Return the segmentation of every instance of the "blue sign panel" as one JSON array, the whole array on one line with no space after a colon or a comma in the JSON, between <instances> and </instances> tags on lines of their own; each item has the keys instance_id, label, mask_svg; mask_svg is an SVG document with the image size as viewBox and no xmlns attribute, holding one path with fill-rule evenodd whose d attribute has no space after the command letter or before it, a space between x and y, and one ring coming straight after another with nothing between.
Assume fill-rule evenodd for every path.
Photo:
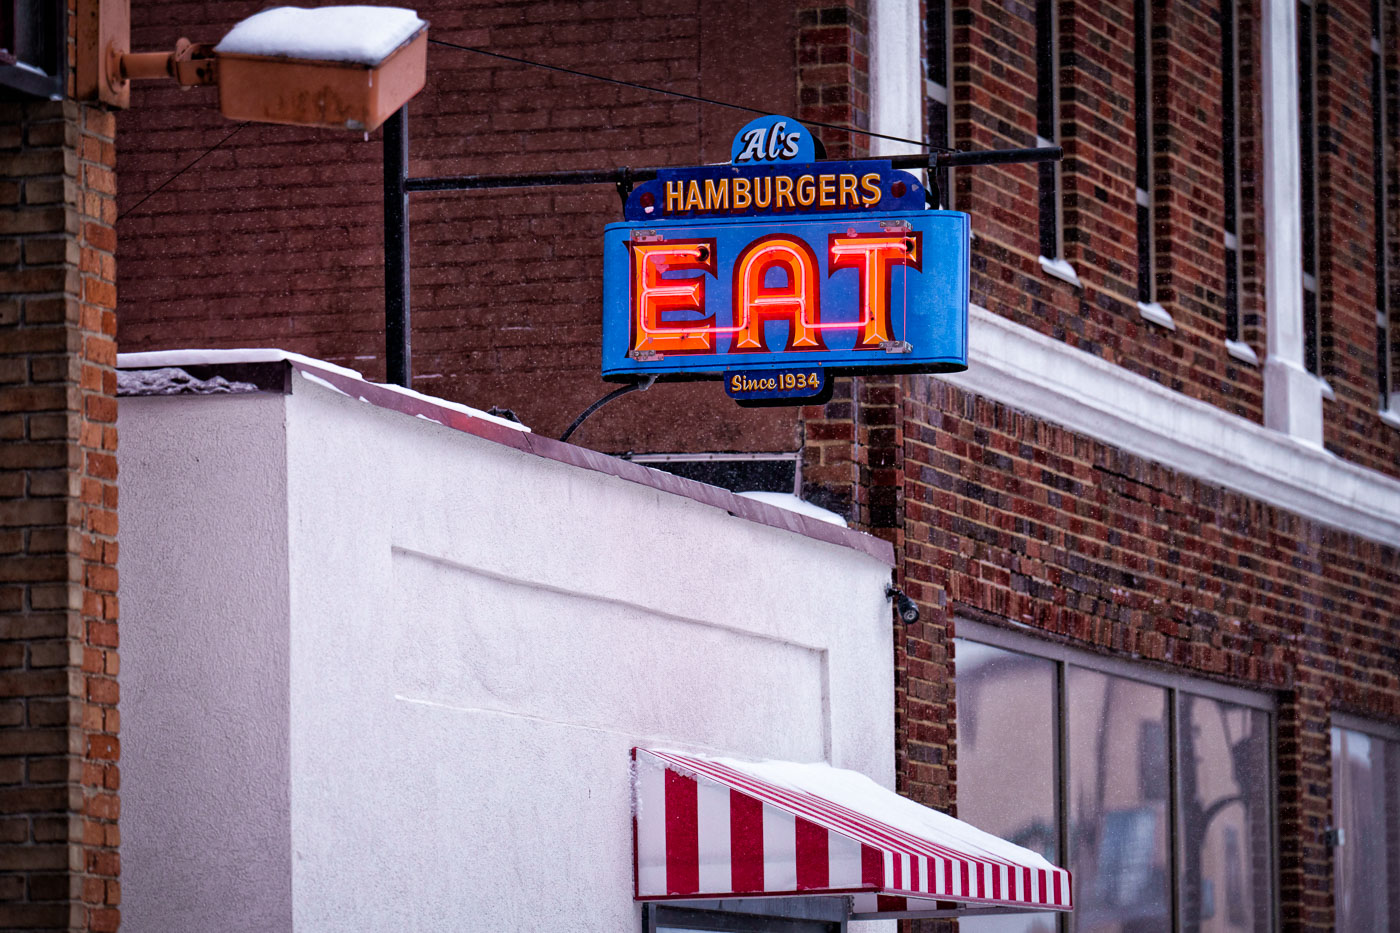
<instances>
[{"instance_id":1,"label":"blue sign panel","mask_svg":"<svg viewBox=\"0 0 1400 933\"><path fill-rule=\"evenodd\" d=\"M865 160L811 163L707 166L661 170L656 179L637 185L626 202L623 215L629 220L692 220L703 217L767 216L920 210L925 206L925 190L914 174L892 168L889 161Z\"/></svg>"},{"instance_id":2,"label":"blue sign panel","mask_svg":"<svg viewBox=\"0 0 1400 933\"><path fill-rule=\"evenodd\" d=\"M969 216L959 212L924 210L773 218L719 218L706 221L610 224L605 231L603 376L617 381L652 374L676 378L711 378L722 373L779 368L823 368L827 374L876 370L951 372L966 369Z\"/></svg>"}]
</instances>

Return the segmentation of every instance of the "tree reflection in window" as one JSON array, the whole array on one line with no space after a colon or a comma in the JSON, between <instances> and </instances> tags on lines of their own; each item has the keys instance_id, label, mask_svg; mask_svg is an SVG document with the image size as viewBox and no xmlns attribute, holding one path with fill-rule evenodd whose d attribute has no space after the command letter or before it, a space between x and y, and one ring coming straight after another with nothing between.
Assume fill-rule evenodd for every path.
<instances>
[{"instance_id":1,"label":"tree reflection in window","mask_svg":"<svg viewBox=\"0 0 1400 933\"><path fill-rule=\"evenodd\" d=\"M955 643L957 718L957 799L960 818L1041 853L1073 871L1076 911L1058 922L1032 916L964 919L960 928L977 933L1139 933L1178 930L1188 933L1264 933L1273 930L1272 745L1269 701L1241 691L1154 672L1137 677L1134 666L1097 660L1068 649L1050 649L1057 657L1049 658L960 638ZM1035 650L1034 640L1007 635L1005 642Z\"/></svg>"}]
</instances>

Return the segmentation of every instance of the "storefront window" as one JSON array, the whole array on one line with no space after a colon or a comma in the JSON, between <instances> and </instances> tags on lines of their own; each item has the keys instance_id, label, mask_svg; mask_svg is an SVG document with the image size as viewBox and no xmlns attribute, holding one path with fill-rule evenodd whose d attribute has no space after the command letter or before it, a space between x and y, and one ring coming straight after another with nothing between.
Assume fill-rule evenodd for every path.
<instances>
[{"instance_id":1,"label":"storefront window","mask_svg":"<svg viewBox=\"0 0 1400 933\"><path fill-rule=\"evenodd\" d=\"M1209 933L1267 933L1270 929L1270 894L1269 724L1266 712L1187 693L1181 693L1178 737L1181 798L1181 900L1184 928Z\"/></svg>"},{"instance_id":2,"label":"storefront window","mask_svg":"<svg viewBox=\"0 0 1400 933\"><path fill-rule=\"evenodd\" d=\"M1161 688L1072 666L1066 671L1069 767L1069 867L1076 885L1075 928L1082 933L1114 933L1169 928L1168 843L1167 692Z\"/></svg>"},{"instance_id":3,"label":"storefront window","mask_svg":"<svg viewBox=\"0 0 1400 933\"><path fill-rule=\"evenodd\" d=\"M1332 728L1333 853L1336 926L1337 933L1383 933L1400 930L1400 743L1394 735L1384 736L1359 723L1360 728Z\"/></svg>"},{"instance_id":4,"label":"storefront window","mask_svg":"<svg viewBox=\"0 0 1400 933\"><path fill-rule=\"evenodd\" d=\"M1061 864L1056 802L1058 729L1056 720L1057 672L1054 662L973 642L957 644L959 787L978 787L979 793L960 796L958 817L995 835L1039 853L1055 864ZM963 933L998 930L1007 933L1055 933L1056 917L1047 914L1025 914L1020 916L968 918L959 922ZM1006 781L1010 774L1023 775L1022 780Z\"/></svg>"},{"instance_id":5,"label":"storefront window","mask_svg":"<svg viewBox=\"0 0 1400 933\"><path fill-rule=\"evenodd\" d=\"M1073 872L1075 911L1063 918L1029 915L964 919L960 928L977 933L1131 933L1174 930L1183 933L1266 933L1274 929L1271 760L1272 704L1268 697L1048 645L1034 638L961 621L956 642L958 816L974 825L1035 850Z\"/></svg>"}]
</instances>

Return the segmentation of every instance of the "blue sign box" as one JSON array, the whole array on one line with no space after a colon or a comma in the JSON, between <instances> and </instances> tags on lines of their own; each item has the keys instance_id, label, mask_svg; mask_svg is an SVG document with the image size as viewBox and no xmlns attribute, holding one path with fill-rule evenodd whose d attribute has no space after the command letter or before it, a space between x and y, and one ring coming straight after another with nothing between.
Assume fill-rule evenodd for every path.
<instances>
[{"instance_id":1,"label":"blue sign box","mask_svg":"<svg viewBox=\"0 0 1400 933\"><path fill-rule=\"evenodd\" d=\"M961 212L932 210L881 211L614 223L605 228L602 375L606 380L627 381L652 374L665 379L708 379L727 372L820 367L826 376L869 371L954 372L967 369L969 217Z\"/></svg>"}]
</instances>

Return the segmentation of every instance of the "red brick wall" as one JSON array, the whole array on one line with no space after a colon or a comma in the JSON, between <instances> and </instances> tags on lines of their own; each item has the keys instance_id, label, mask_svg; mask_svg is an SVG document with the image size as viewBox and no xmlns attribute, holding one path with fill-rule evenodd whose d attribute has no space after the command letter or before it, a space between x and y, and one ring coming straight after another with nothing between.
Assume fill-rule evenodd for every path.
<instances>
[{"instance_id":1,"label":"red brick wall","mask_svg":"<svg viewBox=\"0 0 1400 933\"><path fill-rule=\"evenodd\" d=\"M0 928L114 931L119 923L119 765L115 345L114 124L111 113L71 102L0 103L0 359L0 686Z\"/></svg>"},{"instance_id":2,"label":"red brick wall","mask_svg":"<svg viewBox=\"0 0 1400 933\"><path fill-rule=\"evenodd\" d=\"M1371 85L1371 3L1367 0L1342 0L1318 5L1316 14L1318 58L1318 233L1320 252L1319 298L1323 345L1322 373L1334 389L1335 398L1324 403L1325 442L1334 452L1390 472L1400 472L1400 430L1377 423L1375 295L1373 135ZM1392 123L1389 129L1393 139L1398 128Z\"/></svg>"},{"instance_id":3,"label":"red brick wall","mask_svg":"<svg viewBox=\"0 0 1400 933\"><path fill-rule=\"evenodd\" d=\"M148 85L135 88L132 109L123 115L122 192L122 349L205 346L280 346L340 363L383 379L381 150L377 137L250 125L136 210L137 201L233 128L216 113L213 92ZM555 435L611 386L599 380L602 227L622 217L611 185L411 196L414 387L481 407L510 406L541 433ZM411 175L501 173L688 164L727 159L732 136L752 115L431 46L427 89L409 105ZM790 112L796 108L794 14L755 0L567 3L426 1L417 5L434 38L747 106ZM703 450L796 450L796 412L778 409L737 413L717 384L670 384L628 396L595 414L574 440L601 449ZM135 47L166 48L181 36L210 41L263 4L245 0L214 5L170 0L133 6Z\"/></svg>"},{"instance_id":4,"label":"red brick wall","mask_svg":"<svg viewBox=\"0 0 1400 933\"><path fill-rule=\"evenodd\" d=\"M1132 39L1133 5L1127 0L1105 4L1060 0L1059 15L1064 228L1063 251L1085 286L1081 290L1046 274L1038 265L1036 175L1032 166L987 167L957 173L957 205L973 215L972 301L1014 320L1184 393L1260 422L1263 416L1260 370L1229 357L1224 346L1223 184L1220 165L1219 35L1217 4L1194 7L1154 3L1153 201L1158 298L1178 326L1174 332L1143 321L1137 309ZM1400 476L1400 433L1377 418L1371 229L1368 5L1359 1L1326 9L1319 120L1325 142L1321 177L1324 310L1332 331L1328 374L1338 398L1326 404L1327 446L1343 457ZM1034 6L993 0L954 0L954 134L959 148L993 148L1032 145L1035 124ZM1241 3L1242 259L1244 340L1263 358L1266 310L1260 297L1258 79L1257 11Z\"/></svg>"},{"instance_id":5,"label":"red brick wall","mask_svg":"<svg viewBox=\"0 0 1400 933\"><path fill-rule=\"evenodd\" d=\"M1282 698L1279 714L1279 839L1284 929L1330 930L1330 859L1319 834L1329 821L1328 732L1330 711L1343 710L1389 721L1400 719L1400 669L1396 664L1394 626L1400 615L1400 552L1203 482L928 377L913 377L904 404L904 582L923 608L922 620L905 630L907 779L910 795L945 805L955 798L956 772L951 640L958 614L986 622L1028 626L1057 641L1275 693Z\"/></svg>"}]
</instances>

